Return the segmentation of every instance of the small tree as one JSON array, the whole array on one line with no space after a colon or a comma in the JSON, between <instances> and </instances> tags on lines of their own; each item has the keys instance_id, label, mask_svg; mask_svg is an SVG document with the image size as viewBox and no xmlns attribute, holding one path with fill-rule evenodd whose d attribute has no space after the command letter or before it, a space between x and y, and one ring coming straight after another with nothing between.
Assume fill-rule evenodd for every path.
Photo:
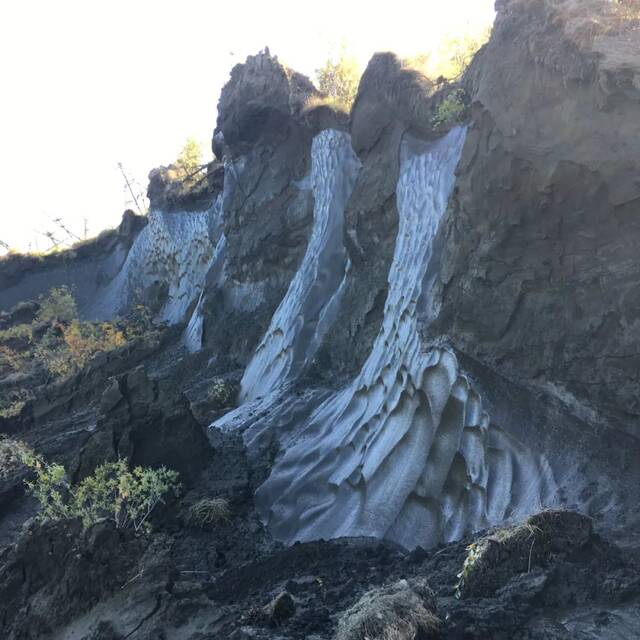
<instances>
[{"instance_id":1,"label":"small tree","mask_svg":"<svg viewBox=\"0 0 640 640\"><path fill-rule=\"evenodd\" d=\"M194 173L202 163L202 151L200 145L193 137L188 138L179 154L175 164L176 166L184 176L188 176Z\"/></svg>"},{"instance_id":2,"label":"small tree","mask_svg":"<svg viewBox=\"0 0 640 640\"><path fill-rule=\"evenodd\" d=\"M446 79L452 79L459 78L464 72L479 49L488 41L491 34L492 27L488 26L480 30L475 30L445 39L438 47L428 51L418 53L411 57L403 59L403 63L407 66L418 70L429 78L436 79L442 77Z\"/></svg>"},{"instance_id":3,"label":"small tree","mask_svg":"<svg viewBox=\"0 0 640 640\"><path fill-rule=\"evenodd\" d=\"M443 74L453 78L461 77L473 59L478 50L489 40L491 33L491 27L487 27L482 31L474 35L467 34L462 37L451 40L446 45L450 52L449 74Z\"/></svg>"},{"instance_id":4,"label":"small tree","mask_svg":"<svg viewBox=\"0 0 640 640\"><path fill-rule=\"evenodd\" d=\"M355 59L347 54L344 46L343 46L337 59L330 58L322 67L316 70L316 76L319 89L330 97L334 99L347 110L351 107L356 96L361 73L360 67Z\"/></svg>"}]
</instances>

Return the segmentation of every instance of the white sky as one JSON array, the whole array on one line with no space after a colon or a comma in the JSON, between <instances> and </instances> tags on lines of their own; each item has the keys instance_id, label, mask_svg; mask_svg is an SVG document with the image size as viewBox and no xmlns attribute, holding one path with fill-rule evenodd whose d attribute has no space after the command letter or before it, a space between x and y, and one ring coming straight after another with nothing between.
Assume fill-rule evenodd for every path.
<instances>
[{"instance_id":1,"label":"white sky","mask_svg":"<svg viewBox=\"0 0 640 640\"><path fill-rule=\"evenodd\" d=\"M87 218L90 236L119 223L127 199L116 163L121 162L146 190L146 176L152 167L172 162L188 136L198 139L208 155L218 96L232 66L266 46L292 67L311 76L342 40L363 66L376 50L392 50L404 56L437 47L441 40L493 20L493 0L323 0L305 3L291 0L217 0L3 0L0 5L0 239L19 250L46 248L50 243L38 233L54 228L49 219L60 216L80 236Z\"/></svg>"}]
</instances>

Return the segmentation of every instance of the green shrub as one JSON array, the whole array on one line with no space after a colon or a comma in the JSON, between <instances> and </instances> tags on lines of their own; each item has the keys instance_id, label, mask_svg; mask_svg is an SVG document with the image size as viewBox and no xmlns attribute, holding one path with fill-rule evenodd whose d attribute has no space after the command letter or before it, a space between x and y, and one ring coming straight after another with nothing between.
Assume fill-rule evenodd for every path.
<instances>
[{"instance_id":1,"label":"green shrub","mask_svg":"<svg viewBox=\"0 0 640 640\"><path fill-rule=\"evenodd\" d=\"M464 114L466 109L465 100L465 92L461 89L456 89L449 94L437 107L435 115L432 120L432 126L439 127L450 126L460 121Z\"/></svg>"},{"instance_id":2,"label":"green shrub","mask_svg":"<svg viewBox=\"0 0 640 640\"><path fill-rule=\"evenodd\" d=\"M22 355L13 349L4 345L0 345L0 375L5 375L12 372L18 371L24 366L24 359Z\"/></svg>"},{"instance_id":3,"label":"green shrub","mask_svg":"<svg viewBox=\"0 0 640 640\"><path fill-rule=\"evenodd\" d=\"M40 300L40 307L36 319L37 322L69 322L78 317L78 313L76 303L74 298L70 291L65 285L59 288L54 288L50 290L48 295Z\"/></svg>"},{"instance_id":4,"label":"green shrub","mask_svg":"<svg viewBox=\"0 0 640 640\"><path fill-rule=\"evenodd\" d=\"M48 297L43 300L36 321L47 321L54 324L42 337L33 350L33 356L36 362L56 377L63 378L71 375L81 369L99 352L108 352L124 345L127 340L122 329L109 322L96 323L85 321L80 321L77 317L77 309L75 301L68 289L64 288L52 289Z\"/></svg>"},{"instance_id":5,"label":"green shrub","mask_svg":"<svg viewBox=\"0 0 640 640\"><path fill-rule=\"evenodd\" d=\"M67 479L65 468L59 464L47 464L38 456L28 451L22 461L34 470L36 476L35 480L26 482L27 487L40 504L41 510L38 515L39 519L47 519L58 520L73 517L73 511L71 505L71 486Z\"/></svg>"},{"instance_id":6,"label":"green shrub","mask_svg":"<svg viewBox=\"0 0 640 640\"><path fill-rule=\"evenodd\" d=\"M32 340L32 328L30 324L18 324L0 332L0 342L6 342L12 340L23 340L29 342Z\"/></svg>"},{"instance_id":7,"label":"green shrub","mask_svg":"<svg viewBox=\"0 0 640 640\"><path fill-rule=\"evenodd\" d=\"M449 78L458 78L462 76L479 50L490 38L492 27L488 26L481 31L475 34L466 34L461 37L451 40L447 43L446 48L450 56L448 72L444 75Z\"/></svg>"},{"instance_id":8,"label":"green shrub","mask_svg":"<svg viewBox=\"0 0 640 640\"><path fill-rule=\"evenodd\" d=\"M229 520L230 514L229 503L227 499L218 497L219 498L208 498L202 499L192 505L189 511L188 523L204 528L209 525Z\"/></svg>"},{"instance_id":9,"label":"green shrub","mask_svg":"<svg viewBox=\"0 0 640 640\"><path fill-rule=\"evenodd\" d=\"M96 324L74 320L70 325L64 328L63 333L64 339L70 358L77 369L84 367L89 360L98 352L107 352L122 346L127 342L123 332L110 323L106 322Z\"/></svg>"},{"instance_id":10,"label":"green shrub","mask_svg":"<svg viewBox=\"0 0 640 640\"><path fill-rule=\"evenodd\" d=\"M85 529L103 519L112 519L117 528L133 529L136 534L149 529L148 518L159 503L163 503L165 495L179 492L178 474L163 467L156 469L137 467L130 471L125 460L102 464L89 476L74 487L69 481L64 466L57 464L48 464L39 456L32 454L24 457L25 463L35 471L35 480L27 482L27 486L41 505L39 517L57 520L69 518L80 518Z\"/></svg>"},{"instance_id":11,"label":"green shrub","mask_svg":"<svg viewBox=\"0 0 640 640\"><path fill-rule=\"evenodd\" d=\"M0 398L0 417L7 418L13 417L19 415L22 410L29 400L33 399L33 395L31 391L23 388L13 388L3 393L3 397Z\"/></svg>"},{"instance_id":12,"label":"green shrub","mask_svg":"<svg viewBox=\"0 0 640 640\"><path fill-rule=\"evenodd\" d=\"M73 375L84 368L98 353L107 353L119 348L131 341L156 339L161 329L154 324L150 312L142 305L138 305L124 317L111 322L92 322L78 320L76 302L68 288L53 288L48 295L41 299L39 311L31 324L21 323L0 332L0 377L18 374L12 381L16 388L5 388L0 395L0 417L11 417L17 415L32 396L28 389L43 381L43 373L51 379L63 379Z\"/></svg>"},{"instance_id":13,"label":"green shrub","mask_svg":"<svg viewBox=\"0 0 640 640\"><path fill-rule=\"evenodd\" d=\"M32 452L24 442L15 440L0 434L0 478L6 477L10 473L16 470L22 465L24 460Z\"/></svg>"}]
</instances>

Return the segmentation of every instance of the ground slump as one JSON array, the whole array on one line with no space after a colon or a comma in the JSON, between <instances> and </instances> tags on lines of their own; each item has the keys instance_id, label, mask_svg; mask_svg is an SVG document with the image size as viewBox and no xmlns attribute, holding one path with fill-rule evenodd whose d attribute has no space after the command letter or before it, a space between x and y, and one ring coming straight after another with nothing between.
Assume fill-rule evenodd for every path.
<instances>
[{"instance_id":1,"label":"ground slump","mask_svg":"<svg viewBox=\"0 0 640 640\"><path fill-rule=\"evenodd\" d=\"M282 301L276 311L266 333L244 373L241 386L241 401L246 402L268 394L299 373L314 355L326 331L333 321L338 307L348 266L343 240L343 219L345 205L353 189L361 165L353 151L348 134L334 130L325 130L315 137L312 144L312 186L314 197L314 225L304 258Z\"/></svg>"},{"instance_id":2,"label":"ground slump","mask_svg":"<svg viewBox=\"0 0 640 640\"><path fill-rule=\"evenodd\" d=\"M222 230L221 200L220 196L208 210L199 212L167 213L160 210L153 210L148 214L149 222L137 237L119 274L108 286L100 298L95 316L108 318L112 317L136 300L139 293L155 283L164 283L168 286L167 297L157 319L173 324L183 321L191 303L198 298L203 289L208 272L216 256L216 249Z\"/></svg>"},{"instance_id":3,"label":"ground slump","mask_svg":"<svg viewBox=\"0 0 640 640\"><path fill-rule=\"evenodd\" d=\"M491 425L480 398L459 368L455 356L445 349L424 350L419 336L417 310L432 253L433 241L454 184L454 174L465 138L465 129L458 128L431 145L404 140L397 196L400 221L382 328L359 375L348 388L322 402L314 412L286 438L285 451L275 463L270 476L255 494L258 507L274 536L287 543L345 536L373 536L394 540L407 547L424 546L459 538L464 532L529 513L548 501L555 485L546 461L533 456L505 433ZM301 308L302 303L290 300L287 308Z\"/></svg>"}]
</instances>

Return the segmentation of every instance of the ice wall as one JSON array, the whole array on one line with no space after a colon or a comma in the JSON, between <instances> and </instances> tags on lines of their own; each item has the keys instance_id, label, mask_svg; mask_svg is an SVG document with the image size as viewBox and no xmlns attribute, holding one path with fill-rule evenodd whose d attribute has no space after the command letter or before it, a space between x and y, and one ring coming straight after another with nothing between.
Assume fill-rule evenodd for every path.
<instances>
[{"instance_id":1,"label":"ice wall","mask_svg":"<svg viewBox=\"0 0 640 640\"><path fill-rule=\"evenodd\" d=\"M452 191L466 130L458 127L430 146L407 138L403 143L397 197L400 221L382 327L362 371L348 388L328 398L287 439L284 452L255 496L259 511L275 537L285 542L360 535L391 539L409 548L459 538L464 532L527 514L549 501L555 485L547 461L529 453L507 434L492 425L472 384L460 371L455 356L445 349L424 350L418 329L418 306L432 257L434 237ZM301 308L293 299L286 303L289 309ZM428 317L429 309L420 309Z\"/></svg>"},{"instance_id":2,"label":"ice wall","mask_svg":"<svg viewBox=\"0 0 640 640\"><path fill-rule=\"evenodd\" d=\"M185 329L183 336L183 342L188 351L192 353L199 351L202 347L204 318L203 315L203 309L206 298L205 286L203 284L198 300L197 304ZM223 280L223 275L224 263L226 255L226 236L221 232L212 257L209 264L206 276L206 285L210 287L215 286L219 286ZM222 220L222 213L220 210L219 217L218 229L221 230Z\"/></svg>"},{"instance_id":3,"label":"ice wall","mask_svg":"<svg viewBox=\"0 0 640 640\"><path fill-rule=\"evenodd\" d=\"M314 226L303 260L243 376L240 397L242 402L254 400L273 391L286 381L296 376L312 358L336 314L348 266L343 240L343 218L345 205L352 191L361 165L352 149L349 134L334 130L325 130L314 138L311 151L312 161L311 183L314 196Z\"/></svg>"},{"instance_id":4,"label":"ice wall","mask_svg":"<svg viewBox=\"0 0 640 640\"><path fill-rule=\"evenodd\" d=\"M149 214L149 222L136 239L119 274L97 295L92 315L101 318L110 318L122 311L125 307L138 299L141 293L154 284L161 284L166 287L166 299L158 315L158 320L173 324L183 321L189 306L198 299L203 289L208 272L216 256L216 248L222 232L222 198L220 195L207 211L169 213L159 210L152 210Z\"/></svg>"}]
</instances>

